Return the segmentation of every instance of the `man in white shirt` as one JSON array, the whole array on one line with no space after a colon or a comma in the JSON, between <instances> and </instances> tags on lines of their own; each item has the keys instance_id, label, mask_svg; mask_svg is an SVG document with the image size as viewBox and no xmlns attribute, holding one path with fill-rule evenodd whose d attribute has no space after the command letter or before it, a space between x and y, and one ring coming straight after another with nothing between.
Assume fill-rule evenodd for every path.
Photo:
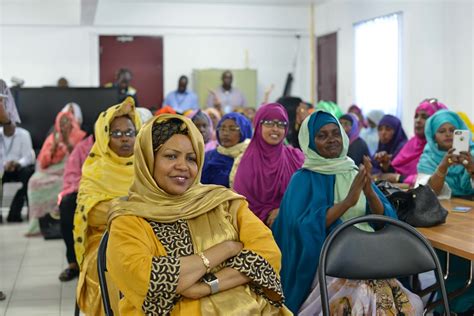
<instances>
[{"instance_id":1,"label":"man in white shirt","mask_svg":"<svg viewBox=\"0 0 474 316\"><path fill-rule=\"evenodd\" d=\"M1 130L3 151L4 153L4 159L3 163L4 173L2 180L2 184L8 182L21 182L22 186L16 193L12 201L7 219L8 222L22 222L21 213L22 208L27 198L27 190L29 178L33 175L35 168L34 163L35 163L31 137L29 132L22 128L17 127L13 124L3 125Z\"/></svg>"}]
</instances>

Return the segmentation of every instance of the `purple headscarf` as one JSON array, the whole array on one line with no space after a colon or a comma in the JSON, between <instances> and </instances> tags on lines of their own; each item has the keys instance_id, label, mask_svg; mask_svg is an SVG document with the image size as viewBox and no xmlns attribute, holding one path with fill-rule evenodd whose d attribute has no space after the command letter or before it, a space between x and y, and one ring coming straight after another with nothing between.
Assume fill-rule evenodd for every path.
<instances>
[{"instance_id":1,"label":"purple headscarf","mask_svg":"<svg viewBox=\"0 0 474 316\"><path fill-rule=\"evenodd\" d=\"M381 120L377 126L389 126L394 130L394 134L391 140L387 144L383 144L379 141L378 147L376 152L380 152L385 151L393 156L393 158L396 156L403 146L407 141L407 137L402 127L401 121L396 117L392 115L385 115Z\"/></svg>"},{"instance_id":2,"label":"purple headscarf","mask_svg":"<svg viewBox=\"0 0 474 316\"><path fill-rule=\"evenodd\" d=\"M360 131L359 124L359 120L357 116L353 113L349 113L340 117L339 120L343 119L349 121L352 125L351 129L348 134L349 139L351 144L358 138L359 138Z\"/></svg>"},{"instance_id":3,"label":"purple headscarf","mask_svg":"<svg viewBox=\"0 0 474 316\"><path fill-rule=\"evenodd\" d=\"M254 135L249 145L242 158L235 177L234 186L235 191L246 197L249 203L249 207L262 221L266 220L270 211L279 207L291 177L295 171L301 167L304 161L304 155L300 150L283 144L283 140L277 145L270 145L263 139L262 134L261 120L278 120L288 122L288 115L283 106L277 103L270 103L262 106L257 112L254 121L255 130ZM288 132L288 126L285 130L285 137Z\"/></svg>"}]
</instances>

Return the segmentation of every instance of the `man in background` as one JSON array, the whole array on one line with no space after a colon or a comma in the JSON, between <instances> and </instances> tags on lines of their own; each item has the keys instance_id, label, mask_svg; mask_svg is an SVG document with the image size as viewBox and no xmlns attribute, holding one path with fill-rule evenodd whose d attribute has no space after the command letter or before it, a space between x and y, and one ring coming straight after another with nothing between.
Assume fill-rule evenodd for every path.
<instances>
[{"instance_id":1,"label":"man in background","mask_svg":"<svg viewBox=\"0 0 474 316\"><path fill-rule=\"evenodd\" d=\"M106 83L104 86L108 88L113 87L119 89L119 98L118 102L120 103L124 101L126 97L130 96L134 98L135 104L138 108L137 90L130 85L130 83L132 80L132 75L131 71L126 68L120 68L117 72L115 76L115 81L112 83Z\"/></svg>"},{"instance_id":2,"label":"man in background","mask_svg":"<svg viewBox=\"0 0 474 316\"><path fill-rule=\"evenodd\" d=\"M22 128L14 126L16 124L10 124L8 125L4 125L0 132L3 138L2 149L4 153L4 160L3 164L4 170L4 174L2 180L2 184L9 182L21 182L22 186L16 193L11 203L9 213L7 218L7 222L22 222L21 213L24 204L27 199L27 194L28 182L35 170L34 162L35 162L33 151L31 136L29 132Z\"/></svg>"},{"instance_id":3,"label":"man in background","mask_svg":"<svg viewBox=\"0 0 474 316\"><path fill-rule=\"evenodd\" d=\"M234 108L239 107L247 107L247 101L245 97L239 89L232 87L233 76L231 70L227 70L223 72L221 79L223 84L214 90L210 90L207 100L207 107L214 107L222 113L226 114L234 111Z\"/></svg>"},{"instance_id":4,"label":"man in background","mask_svg":"<svg viewBox=\"0 0 474 316\"><path fill-rule=\"evenodd\" d=\"M187 90L188 79L185 75L181 75L178 81L178 86L177 90L169 93L166 97L163 106L171 106L175 111L179 113L183 113L189 109L194 110L199 109L198 99L196 94L194 92Z\"/></svg>"}]
</instances>

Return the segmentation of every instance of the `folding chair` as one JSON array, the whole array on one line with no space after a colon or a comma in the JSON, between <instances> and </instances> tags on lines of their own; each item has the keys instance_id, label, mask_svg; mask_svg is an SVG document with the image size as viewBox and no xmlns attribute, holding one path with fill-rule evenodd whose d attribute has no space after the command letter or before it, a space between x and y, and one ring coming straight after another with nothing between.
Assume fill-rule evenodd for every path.
<instances>
[{"instance_id":1,"label":"folding chair","mask_svg":"<svg viewBox=\"0 0 474 316\"><path fill-rule=\"evenodd\" d=\"M351 219L337 227L327 238L321 251L318 274L321 294L322 309L325 316L330 316L326 276L355 280L384 279L403 277L434 270L441 291L445 313L450 316L449 305L442 272L439 261L433 249L427 240L413 227L401 221L384 216L376 215L368 215ZM379 226L384 225L381 229L371 232L362 231L353 225L364 222L373 223Z\"/></svg>"},{"instance_id":2,"label":"folding chair","mask_svg":"<svg viewBox=\"0 0 474 316\"><path fill-rule=\"evenodd\" d=\"M103 236L99 245L97 263L98 272L101 294L105 312L107 316L113 316L113 312L110 304L110 300L109 296L105 273L107 271L106 266L106 252L109 235L109 231L106 231Z\"/></svg>"}]
</instances>

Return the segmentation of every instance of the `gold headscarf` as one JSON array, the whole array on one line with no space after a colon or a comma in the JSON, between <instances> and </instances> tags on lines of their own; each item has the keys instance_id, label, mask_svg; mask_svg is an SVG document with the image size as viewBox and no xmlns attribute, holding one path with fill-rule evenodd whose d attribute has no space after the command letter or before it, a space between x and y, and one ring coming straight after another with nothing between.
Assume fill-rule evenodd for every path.
<instances>
[{"instance_id":1,"label":"gold headscarf","mask_svg":"<svg viewBox=\"0 0 474 316\"><path fill-rule=\"evenodd\" d=\"M121 157L111 150L109 146L110 136L109 137L111 123L116 117L125 116L129 116L138 131L141 126L140 116L135 111L135 106L133 98L128 97L123 103L113 106L100 114L95 124L95 142L82 168L82 172L77 201L77 206L74 219L74 230L75 250L77 261L81 267L84 257L85 250L87 244L86 235L88 224L88 214L90 210L100 202L109 200L126 195L133 179L133 156L129 157Z\"/></svg>"},{"instance_id":2,"label":"gold headscarf","mask_svg":"<svg viewBox=\"0 0 474 316\"><path fill-rule=\"evenodd\" d=\"M199 216L215 208L224 202L244 198L224 187L215 185L204 185L200 183L201 174L204 161L204 142L201 134L190 119L179 115L171 114L162 114L148 122L140 131L135 144L135 161L134 165L135 173L134 181L129 191L128 200L116 199L108 215L108 225L115 218L122 215L133 215L159 222L172 222L182 219L191 219ZM152 142L152 129L154 124L166 121L173 118L181 120L188 130L188 134L197 157L198 173L191 187L181 195L173 195L169 194L159 187L153 177L155 159Z\"/></svg>"}]
</instances>

